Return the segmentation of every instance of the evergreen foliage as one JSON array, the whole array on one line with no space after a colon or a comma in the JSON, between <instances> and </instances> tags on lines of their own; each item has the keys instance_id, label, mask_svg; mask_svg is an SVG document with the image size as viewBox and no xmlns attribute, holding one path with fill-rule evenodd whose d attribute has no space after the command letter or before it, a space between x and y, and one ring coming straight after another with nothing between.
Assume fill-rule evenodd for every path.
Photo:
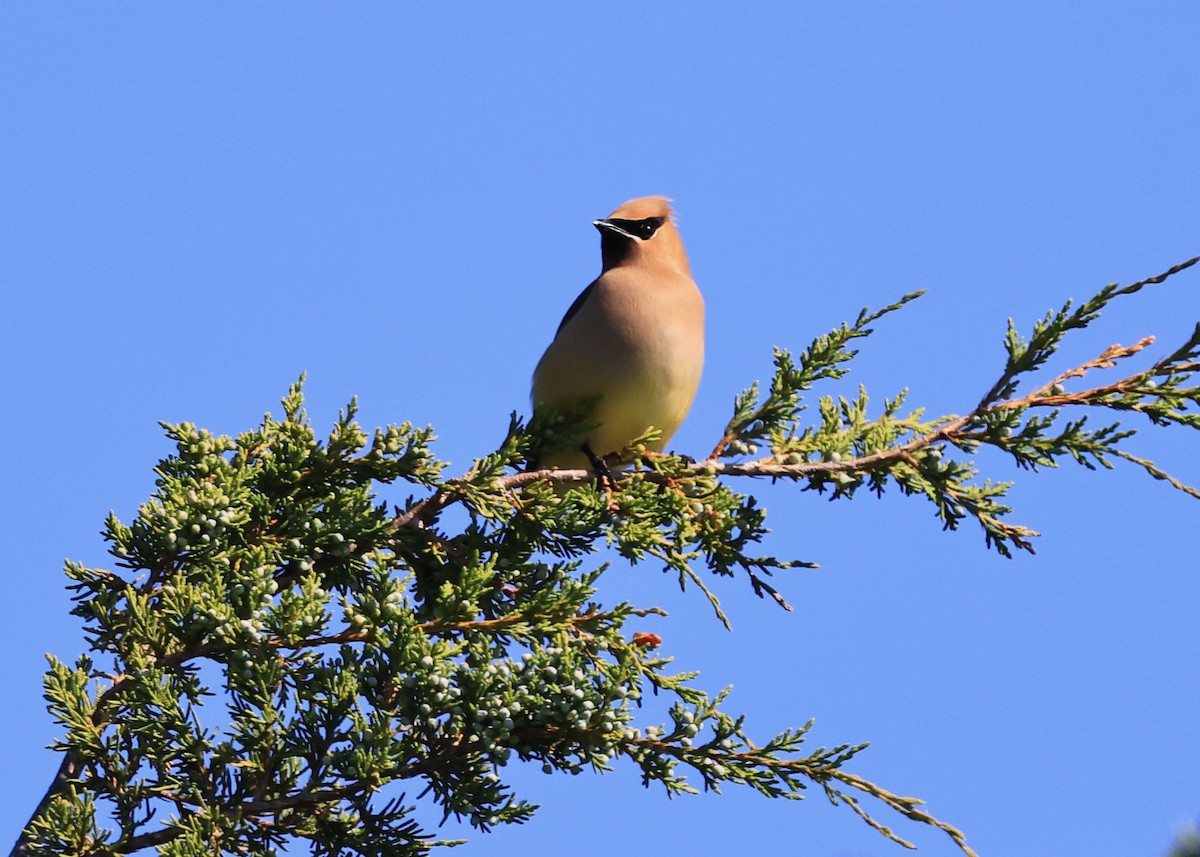
<instances>
[{"instance_id":1,"label":"evergreen foliage","mask_svg":"<svg viewBox=\"0 0 1200 857\"><path fill-rule=\"evenodd\" d=\"M939 828L971 855L962 833L925 812L919 799L903 797L846 770L865 744L811 748L808 724L760 739L729 705L728 692L705 689L695 673L673 673L658 636L630 627L659 608L597 603L596 583L609 566L591 558L607 546L630 562L660 566L702 591L721 620L725 619L707 577L745 574L755 592L788 606L768 577L795 562L764 554L765 514L753 497L733 489L740 475L787 479L836 499L892 489L929 500L944 528L978 523L988 546L1007 556L1032 548L1035 531L1010 521L1005 482L981 479L971 454L993 446L1030 471L1071 460L1093 470L1124 460L1194 496L1198 493L1127 448L1135 429L1073 416L1082 408L1139 413L1155 424L1200 427L1200 388L1192 380L1200 353L1200 330L1152 365L1109 384L1087 386L1091 372L1116 365L1151 345L1113 346L1091 361L1019 392L1072 331L1089 325L1108 304L1196 264L1197 258L1138 284L1106 287L1090 300L1046 315L1025 338L1009 322L1004 369L971 411L929 420L897 394L872 415L866 391L819 398L811 421L806 396L816 382L842 379L858 340L915 294L820 337L797 355L777 349L772 382L740 393L720 442L704 461L648 453L609 486L583 471L525 471L536 443L578 432L578 414L527 427L514 417L505 442L459 477L445 479L430 430L405 424L364 432L351 404L322 441L305 415L300 383L283 399L283 415L235 437L216 436L191 424L163 425L176 451L158 464L156 490L128 524L111 515L103 531L116 563L111 571L70 562L66 570L91 651L69 664L51 657L44 694L62 731L63 764L14 854L110 856L152 848L169 857L271 852L306 842L316 855L420 855L439 845L405 796L385 787L396 782L480 830L529 820L536 810L505 783L505 768L522 761L552 773L604 772L625 761L669 795L743 785L770 797L802 798L813 787L901 845L906 840L879 820L882 810ZM672 700L666 720L643 724L640 706L650 693ZM394 507L377 499L378 486L398 483L413 494Z\"/></svg>"}]
</instances>

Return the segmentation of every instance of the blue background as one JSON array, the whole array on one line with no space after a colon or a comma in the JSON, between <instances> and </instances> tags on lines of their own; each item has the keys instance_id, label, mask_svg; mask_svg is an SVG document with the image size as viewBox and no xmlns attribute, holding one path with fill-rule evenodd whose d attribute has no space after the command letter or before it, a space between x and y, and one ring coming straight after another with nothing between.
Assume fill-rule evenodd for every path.
<instances>
[{"instance_id":1,"label":"blue background","mask_svg":"<svg viewBox=\"0 0 1200 857\"><path fill-rule=\"evenodd\" d=\"M322 434L351 395L359 395L364 423L434 423L455 473L500 441L510 410L526 410L529 374L568 304L599 269L598 239L589 222L634 195L671 195L709 312L708 367L694 410L672 446L699 457L713 447L737 390L769 375L772 345L798 348L843 320L921 287L930 294L880 325L839 392L909 393L932 414L967 411L1000 371L1005 318L1021 325L1108 282L1141 279L1200 252L1200 8L1192 3L657 4L612 2L533 9L464 4L419 9L393 4L81 4L9 2L0 7L0 241L3 486L3 750L0 755L0 830L14 838L58 762L43 746L56 735L39 695L46 650L70 660L84 647L59 572L64 557L106 565L98 528L110 508L128 520L153 487L152 465L170 450L155 421L189 420L222 433L250 428L304 370L311 414ZM1018 479L1016 519L1042 531L1037 556L1005 561L985 550L977 530L943 534L924 501L893 496L836 505L785 486L759 486L775 529L769 551L822 563L777 579L795 613L756 600L743 580L715 582L736 630L723 632L701 599L649 566L612 571L604 595L667 607L671 618L646 623L683 668L698 668L762 736L816 716L814 743L873 742L851 769L901 793L921 796L984 856L1159 854L1200 809L1198 502L1126 467L1096 475L1075 467L1032 476L984 455L988 476ZM524 796L544 806L531 824L476 836L470 850L488 854L744 853L854 857L904 853L819 796L796 805L737 791L668 801L624 766L608 777L547 778L535 769L513 772ZM1200 276L1194 271L1120 304L1065 349L1055 371L1151 333L1161 356L1200 320ZM1195 435L1147 428L1133 447L1194 485L1200 479ZM944 835L880 813L928 856L959 853Z\"/></svg>"}]
</instances>

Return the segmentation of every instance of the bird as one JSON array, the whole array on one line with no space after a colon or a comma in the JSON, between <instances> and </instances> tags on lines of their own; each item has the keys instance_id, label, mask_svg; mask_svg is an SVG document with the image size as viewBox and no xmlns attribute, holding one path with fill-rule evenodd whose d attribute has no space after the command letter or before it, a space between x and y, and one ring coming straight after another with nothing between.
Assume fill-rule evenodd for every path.
<instances>
[{"instance_id":1,"label":"bird","mask_svg":"<svg viewBox=\"0 0 1200 857\"><path fill-rule=\"evenodd\" d=\"M535 462L538 468L592 469L603 475L609 464L621 465L623 450L653 427L660 435L646 449L660 453L683 422L692 405L701 377L704 359L705 302L693 278L669 198L648 196L626 201L605 218L593 221L601 236L602 272L571 304L533 374L531 396L534 414L555 412L594 402L583 423L592 426L577 447L545 451Z\"/></svg>"}]
</instances>

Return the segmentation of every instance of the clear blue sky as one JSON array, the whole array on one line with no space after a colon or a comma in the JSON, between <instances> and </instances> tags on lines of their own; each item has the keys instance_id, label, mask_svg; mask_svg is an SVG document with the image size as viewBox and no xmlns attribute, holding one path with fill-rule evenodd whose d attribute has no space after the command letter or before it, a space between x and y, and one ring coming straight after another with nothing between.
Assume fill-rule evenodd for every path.
<instances>
[{"instance_id":1,"label":"clear blue sky","mask_svg":"<svg viewBox=\"0 0 1200 857\"><path fill-rule=\"evenodd\" d=\"M1005 318L1022 323L1110 281L1141 279L1200 252L1200 7L1193 3L674 4L608 2L544 8L381 4L5 4L0 7L0 242L4 569L0 831L11 841L58 763L43 747L56 734L39 697L44 651L70 659L83 648L59 570L65 557L106 565L98 528L109 509L128 519L152 489L152 465L169 450L155 422L189 420L224 433L251 427L303 370L318 426L358 394L364 423L433 422L456 471L500 440L510 410L525 410L529 374L567 305L599 269L598 239L589 222L633 195L672 195L709 314L709 358L695 409L673 446L699 456L713 446L736 391L769 373L772 345L797 347L860 310L922 287L929 295L879 327L843 390L862 382L879 398L910 387L912 403L938 413L967 410L1000 370ZM783 487L761 488L774 526L771 551L822 563L778 580L796 613L754 599L743 580L717 583L736 630L725 634L698 597L683 597L652 567L614 571L608 595L668 606L664 649L731 696L759 735L816 717L815 743L874 742L854 770L902 793L921 796L987 857L1158 855L1200 808L1200 578L1195 557L1200 503L1124 468L1098 475L1073 468L1032 476L988 458L991 476L1018 479L1016 518L1044 532L1037 556L1005 561L987 552L977 531L943 534L923 501L892 496L836 505ZM732 792L668 801L625 768L603 778L518 775L525 797L545 807L530 825L476 838L469 854L744 853L856 857L905 853L818 796L797 805ZM1156 333L1161 354L1200 320L1200 275L1193 272L1117 306L1056 365ZM1200 436L1150 430L1136 448L1192 483L1200 482ZM944 835L886 817L926 855L958 854Z\"/></svg>"}]
</instances>

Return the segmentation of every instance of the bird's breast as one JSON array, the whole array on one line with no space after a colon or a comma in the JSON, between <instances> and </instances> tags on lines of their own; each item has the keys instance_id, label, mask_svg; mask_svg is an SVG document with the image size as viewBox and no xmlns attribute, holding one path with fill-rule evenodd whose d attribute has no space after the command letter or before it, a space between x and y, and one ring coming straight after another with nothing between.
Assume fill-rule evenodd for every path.
<instances>
[{"instance_id":1,"label":"bird's breast","mask_svg":"<svg viewBox=\"0 0 1200 857\"><path fill-rule=\"evenodd\" d=\"M534 404L561 408L592 397L598 400L590 420L599 425L588 437L589 448L601 455L619 451L652 426L662 432L661 450L686 417L698 386L704 359L704 304L692 279L670 272L651 276L614 269L606 272L590 289L586 301L560 330L538 367L534 380Z\"/></svg>"}]
</instances>

